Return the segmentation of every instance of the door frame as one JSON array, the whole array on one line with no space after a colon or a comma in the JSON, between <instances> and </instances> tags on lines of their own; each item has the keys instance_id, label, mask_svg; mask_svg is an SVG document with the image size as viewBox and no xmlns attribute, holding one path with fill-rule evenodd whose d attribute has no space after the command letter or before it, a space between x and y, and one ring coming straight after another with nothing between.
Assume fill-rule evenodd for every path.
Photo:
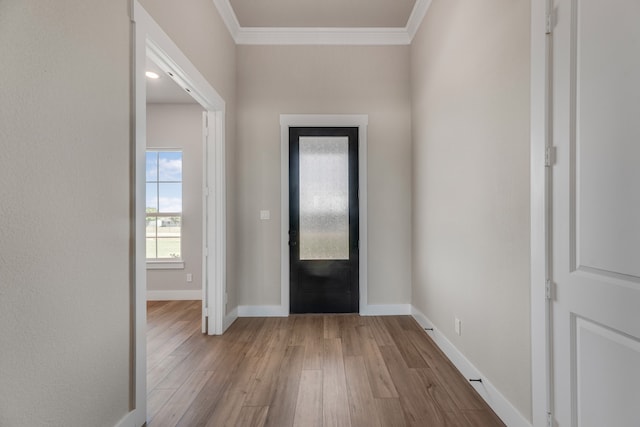
<instances>
[{"instance_id":1,"label":"door frame","mask_svg":"<svg viewBox=\"0 0 640 427\"><path fill-rule=\"evenodd\" d=\"M551 193L549 186L549 165L553 159L546 157L547 149L552 143L550 136L551 92L552 88L550 75L552 38L552 0L532 0L531 5L531 35L530 148L530 207L531 271L530 276L531 367L532 399L532 426L537 427L546 427L551 419L551 366L550 299L547 293L547 281L549 277L551 231L550 226L551 205L550 201Z\"/></svg>"},{"instance_id":2,"label":"door frame","mask_svg":"<svg viewBox=\"0 0 640 427\"><path fill-rule=\"evenodd\" d=\"M358 135L359 221L359 313L365 315L368 310L367 283L367 155L367 137L368 115L325 115L303 114L281 114L280 118L281 134L281 287L281 296L278 316L288 316L290 311L290 276L289 239L288 233L289 225L289 127L358 127Z\"/></svg>"},{"instance_id":3,"label":"door frame","mask_svg":"<svg viewBox=\"0 0 640 427\"><path fill-rule=\"evenodd\" d=\"M226 281L226 195L225 172L225 103L223 99L141 5L137 0L132 1L131 17L133 28L132 65L132 119L131 184L131 221L131 274L132 278L131 295L131 346L131 380L130 413L127 417L127 422L132 421L137 427L146 423L147 401L146 372L146 300L145 211L146 99L145 67L148 55L164 72L171 72L176 83L185 89L207 112L210 130L214 126L214 131L205 132L204 139L208 148L203 171L203 190L210 189L210 195L205 201L203 222L210 224L204 237L203 249L208 247L208 258L203 250L203 272L212 272L202 277L207 295L203 295L203 307L211 307L213 312L209 317L209 333L221 334L223 330L225 285Z\"/></svg>"}]
</instances>

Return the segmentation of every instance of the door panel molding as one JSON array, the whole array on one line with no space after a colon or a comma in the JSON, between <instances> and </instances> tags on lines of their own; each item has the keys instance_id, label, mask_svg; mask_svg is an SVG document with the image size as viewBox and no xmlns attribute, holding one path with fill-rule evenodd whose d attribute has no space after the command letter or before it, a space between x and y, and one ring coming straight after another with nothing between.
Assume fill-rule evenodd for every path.
<instances>
[{"instance_id":1,"label":"door panel molding","mask_svg":"<svg viewBox=\"0 0 640 427\"><path fill-rule=\"evenodd\" d=\"M359 255L360 259L359 268L359 309L361 314L368 311L367 281L367 137L368 115L336 115L284 114L280 116L281 134L281 295L279 312L283 315L289 315L290 299L289 291L290 279L289 238L288 234L289 224L289 127L357 127L359 136L358 149L359 207L360 216L359 223Z\"/></svg>"},{"instance_id":2,"label":"door panel molding","mask_svg":"<svg viewBox=\"0 0 640 427\"><path fill-rule=\"evenodd\" d=\"M640 362L640 340L621 331L604 326L589 319L575 316L573 320L575 357L575 363L573 372L576 401L573 409L578 425L605 425L611 422L609 413L617 413L619 425L633 425L637 418L637 408L635 404L640 393L640 372L636 368ZM619 394L627 398L623 403L614 399L603 399L601 389L611 389L615 387L624 390Z\"/></svg>"},{"instance_id":3,"label":"door panel molding","mask_svg":"<svg viewBox=\"0 0 640 427\"><path fill-rule=\"evenodd\" d=\"M633 176L627 176L627 182L620 181L619 170L633 170L640 152L634 142L640 130L640 125L635 118L638 92L635 72L640 66L637 55L625 55L616 47L625 45L627 39L637 39L638 32L633 30L636 24L633 13L626 13L624 17L616 15L616 5L589 0L572 0L571 40L570 51L571 68L570 131L571 148L573 199L572 226L575 237L571 249L575 256L575 268L586 267L640 278L640 268L636 255L640 249L637 243L638 232L634 233L638 209L609 209L610 206L627 206L630 200L639 200L636 187L627 183L637 181ZM615 150L609 147L611 141L626 141L617 143ZM593 171L598 171L601 179L596 179ZM622 249L626 256L620 256L617 249ZM620 117L613 121L612 116Z\"/></svg>"}]
</instances>

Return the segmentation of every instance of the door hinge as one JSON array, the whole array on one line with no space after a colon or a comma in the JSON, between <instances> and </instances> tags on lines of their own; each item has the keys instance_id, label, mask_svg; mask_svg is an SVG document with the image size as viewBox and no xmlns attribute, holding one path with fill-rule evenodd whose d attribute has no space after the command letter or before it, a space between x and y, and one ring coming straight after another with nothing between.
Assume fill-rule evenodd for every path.
<instances>
[{"instance_id":1,"label":"door hinge","mask_svg":"<svg viewBox=\"0 0 640 427\"><path fill-rule=\"evenodd\" d=\"M545 167L551 167L555 162L555 147L547 146L549 147L545 147Z\"/></svg>"},{"instance_id":2,"label":"door hinge","mask_svg":"<svg viewBox=\"0 0 640 427\"><path fill-rule=\"evenodd\" d=\"M545 17L545 34L548 35L552 34L553 26L553 22L554 18L552 13L547 13Z\"/></svg>"},{"instance_id":3,"label":"door hinge","mask_svg":"<svg viewBox=\"0 0 640 427\"><path fill-rule=\"evenodd\" d=\"M208 311L208 307L206 307L203 309L204 317L208 317L209 315Z\"/></svg>"},{"instance_id":4,"label":"door hinge","mask_svg":"<svg viewBox=\"0 0 640 427\"><path fill-rule=\"evenodd\" d=\"M551 412L547 412L547 427L553 427L553 419L552 414Z\"/></svg>"},{"instance_id":5,"label":"door hinge","mask_svg":"<svg viewBox=\"0 0 640 427\"><path fill-rule=\"evenodd\" d=\"M550 279L546 279L545 284L545 296L546 300L551 300L553 297L553 283Z\"/></svg>"},{"instance_id":6,"label":"door hinge","mask_svg":"<svg viewBox=\"0 0 640 427\"><path fill-rule=\"evenodd\" d=\"M209 196L210 192L209 193L209 189L210 188L206 187L203 189L203 193L205 197L208 196Z\"/></svg>"},{"instance_id":7,"label":"door hinge","mask_svg":"<svg viewBox=\"0 0 640 427\"><path fill-rule=\"evenodd\" d=\"M206 258L209 255L208 250L208 249L206 246L203 250L203 254Z\"/></svg>"}]
</instances>

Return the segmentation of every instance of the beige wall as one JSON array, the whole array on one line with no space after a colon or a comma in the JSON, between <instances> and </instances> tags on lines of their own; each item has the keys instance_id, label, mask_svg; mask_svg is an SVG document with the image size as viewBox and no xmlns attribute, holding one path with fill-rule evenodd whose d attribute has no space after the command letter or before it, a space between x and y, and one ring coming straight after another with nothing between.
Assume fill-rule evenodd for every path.
<instances>
[{"instance_id":1,"label":"beige wall","mask_svg":"<svg viewBox=\"0 0 640 427\"><path fill-rule=\"evenodd\" d=\"M435 0L411 47L413 110L413 304L433 321L435 325L504 395L526 418L531 419L530 301L529 290L529 38L530 2L523 0L495 0L479 2L456 0ZM462 320L462 333L459 337L454 331L454 316Z\"/></svg>"},{"instance_id":2,"label":"beige wall","mask_svg":"<svg viewBox=\"0 0 640 427\"><path fill-rule=\"evenodd\" d=\"M130 79L131 61L130 2L119 0L100 3L69 0L62 3L4 0L0 4L0 70L3 76L0 98L0 273L0 425L35 425L43 423L70 426L114 426L130 409L130 210ZM235 283L235 134L235 47L211 0L193 1L187 9L181 2L147 1L142 3L227 102L227 163L229 191L229 283ZM229 289L229 307L236 305L235 286Z\"/></svg>"},{"instance_id":3,"label":"beige wall","mask_svg":"<svg viewBox=\"0 0 640 427\"><path fill-rule=\"evenodd\" d=\"M84 1L44 2L36 0L1 0L0 11L0 199L0 425L113 426L129 411L130 323L129 199L130 189L130 22L128 1L91 2L90 6Z\"/></svg>"},{"instance_id":4,"label":"beige wall","mask_svg":"<svg viewBox=\"0 0 640 427\"><path fill-rule=\"evenodd\" d=\"M529 165L528 161L529 72L529 1L493 0L476 4L457 0L435 0L412 47L278 46L235 46L211 0L191 0L188 4L168 0L142 0L142 4L227 102L228 262L228 306L278 304L280 292L280 114L369 114L369 304L414 304L477 366L524 415L531 419L529 324ZM114 425L129 411L130 323L129 279L130 53L129 1L44 3L32 0L1 0L0 9L0 193L0 425L35 425L45 420L56 425ZM453 317L462 319L462 336L453 333ZM271 209L271 221L259 221L260 209Z\"/></svg>"},{"instance_id":5,"label":"beige wall","mask_svg":"<svg viewBox=\"0 0 640 427\"><path fill-rule=\"evenodd\" d=\"M236 241L238 223L236 218L238 189L237 180L236 105L236 47L212 0L191 0L187 3L170 0L142 0L141 4L225 101L226 105L226 126L227 218L227 285L228 299L227 310L230 311L237 306L237 277L239 253Z\"/></svg>"},{"instance_id":6,"label":"beige wall","mask_svg":"<svg viewBox=\"0 0 640 427\"><path fill-rule=\"evenodd\" d=\"M198 104L147 104L147 148L181 148L183 153L183 214L182 237L182 258L184 262L184 269L175 269L161 270L153 269L147 270L147 291L167 291L202 290L202 168L203 164L202 107ZM185 278L187 273L192 274L192 282L188 283Z\"/></svg>"},{"instance_id":7,"label":"beige wall","mask_svg":"<svg viewBox=\"0 0 640 427\"><path fill-rule=\"evenodd\" d=\"M368 140L369 288L369 304L410 304L410 276L411 216L409 53L408 47L300 46L238 46L238 118L239 170L238 205L238 245L242 268L238 271L239 305L280 305L280 202L280 114L369 114ZM259 210L271 210L271 220L260 221Z\"/></svg>"}]
</instances>

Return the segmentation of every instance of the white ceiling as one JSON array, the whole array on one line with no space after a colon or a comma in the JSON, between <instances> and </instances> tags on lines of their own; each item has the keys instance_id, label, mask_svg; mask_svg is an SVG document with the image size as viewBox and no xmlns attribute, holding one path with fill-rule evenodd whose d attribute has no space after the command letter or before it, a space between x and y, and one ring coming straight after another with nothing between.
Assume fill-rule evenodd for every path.
<instances>
[{"instance_id":1,"label":"white ceiling","mask_svg":"<svg viewBox=\"0 0 640 427\"><path fill-rule=\"evenodd\" d=\"M152 71L161 76L157 79L146 78L147 103L167 103L190 104L196 103L193 97L186 92L184 88L182 88L168 75L164 72L151 60L147 57L146 66L146 71Z\"/></svg>"},{"instance_id":2,"label":"white ceiling","mask_svg":"<svg viewBox=\"0 0 640 427\"><path fill-rule=\"evenodd\" d=\"M406 45L410 44L430 5L432 0L213 0L232 36L237 44L304 45Z\"/></svg>"},{"instance_id":3,"label":"white ceiling","mask_svg":"<svg viewBox=\"0 0 640 427\"><path fill-rule=\"evenodd\" d=\"M378 28L405 28L417 0L247 0L229 0L230 5L234 12L240 27L282 27L299 28L303 27Z\"/></svg>"}]
</instances>

